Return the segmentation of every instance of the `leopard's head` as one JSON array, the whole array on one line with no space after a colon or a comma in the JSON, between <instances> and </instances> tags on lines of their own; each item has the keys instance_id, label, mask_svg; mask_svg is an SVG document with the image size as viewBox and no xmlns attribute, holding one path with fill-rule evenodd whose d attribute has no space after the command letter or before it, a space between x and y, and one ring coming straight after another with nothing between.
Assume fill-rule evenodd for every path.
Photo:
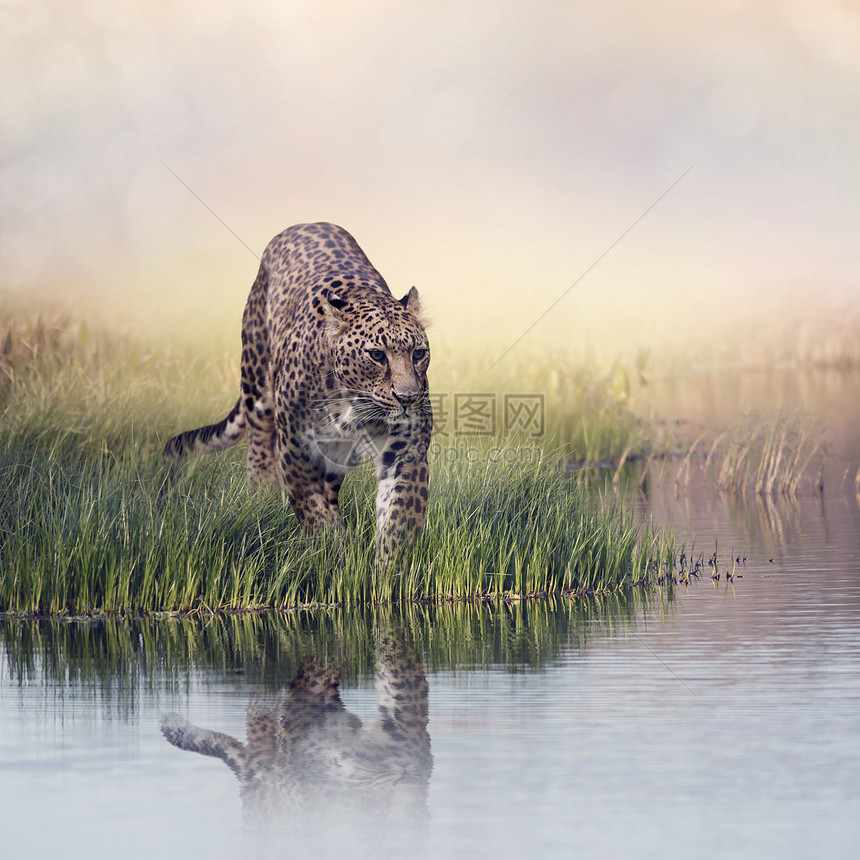
<instances>
[{"instance_id":1,"label":"leopard's head","mask_svg":"<svg viewBox=\"0 0 860 860\"><path fill-rule=\"evenodd\" d=\"M326 319L326 331L333 360L334 375L341 391L366 405L366 417L375 417L392 424L418 419L428 414L427 373L430 360L430 347L422 317L417 289L413 287L399 302L388 294L376 293L343 298L334 290L323 290L322 301Z\"/></svg>"}]
</instances>

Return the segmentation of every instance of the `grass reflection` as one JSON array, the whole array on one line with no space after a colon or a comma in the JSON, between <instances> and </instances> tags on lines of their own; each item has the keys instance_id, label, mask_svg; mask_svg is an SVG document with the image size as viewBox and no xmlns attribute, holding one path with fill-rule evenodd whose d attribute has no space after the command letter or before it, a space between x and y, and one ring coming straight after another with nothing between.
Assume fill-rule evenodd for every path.
<instances>
[{"instance_id":1,"label":"grass reflection","mask_svg":"<svg viewBox=\"0 0 860 860\"><path fill-rule=\"evenodd\" d=\"M87 622L6 619L0 623L3 671L11 684L77 689L81 695L113 700L132 711L139 696L178 694L197 678L219 679L247 686L276 690L286 685L302 665L310 661L337 666L345 684L373 674L375 665L375 632L382 628L401 631L414 645L428 671L469 670L500 667L512 672L541 670L567 653L587 651L590 634L599 630L601 638L633 629L647 608L649 615L672 612L672 591L631 589L600 597L461 603L448 606L409 604L352 611L310 611L250 613L204 619L187 617L116 617Z\"/></svg>"}]
</instances>

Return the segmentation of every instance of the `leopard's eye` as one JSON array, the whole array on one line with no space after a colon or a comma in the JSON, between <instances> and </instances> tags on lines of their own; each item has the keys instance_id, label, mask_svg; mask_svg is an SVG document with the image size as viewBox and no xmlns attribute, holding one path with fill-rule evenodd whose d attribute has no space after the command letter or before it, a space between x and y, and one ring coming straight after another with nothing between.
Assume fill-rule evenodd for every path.
<instances>
[{"instance_id":1,"label":"leopard's eye","mask_svg":"<svg viewBox=\"0 0 860 860\"><path fill-rule=\"evenodd\" d=\"M425 358L428 352L428 350L424 348L419 348L414 350L412 356L414 362L419 362Z\"/></svg>"},{"instance_id":2,"label":"leopard's eye","mask_svg":"<svg viewBox=\"0 0 860 860\"><path fill-rule=\"evenodd\" d=\"M368 353L371 359L379 363L384 363L386 358L384 351L379 349L369 349Z\"/></svg>"}]
</instances>

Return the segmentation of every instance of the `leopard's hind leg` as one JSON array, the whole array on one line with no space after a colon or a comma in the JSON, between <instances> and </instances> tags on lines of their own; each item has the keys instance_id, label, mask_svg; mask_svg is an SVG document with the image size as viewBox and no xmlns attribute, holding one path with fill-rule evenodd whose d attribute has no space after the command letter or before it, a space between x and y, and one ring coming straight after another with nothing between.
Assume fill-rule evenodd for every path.
<instances>
[{"instance_id":1,"label":"leopard's hind leg","mask_svg":"<svg viewBox=\"0 0 860 860\"><path fill-rule=\"evenodd\" d=\"M248 446L246 464L246 472L249 485L253 487L266 479L278 480L278 473L275 452L275 426L270 374L271 352L266 315L266 305L268 285L268 271L262 264L251 290L243 317L242 334L241 384L242 390L240 400L247 427Z\"/></svg>"},{"instance_id":2,"label":"leopard's hind leg","mask_svg":"<svg viewBox=\"0 0 860 860\"><path fill-rule=\"evenodd\" d=\"M246 462L246 473L249 486L254 487L267 480L278 480L277 463L274 450L275 441L272 398L267 392L254 400L254 404L247 415L248 432L247 430L248 444Z\"/></svg>"}]
</instances>

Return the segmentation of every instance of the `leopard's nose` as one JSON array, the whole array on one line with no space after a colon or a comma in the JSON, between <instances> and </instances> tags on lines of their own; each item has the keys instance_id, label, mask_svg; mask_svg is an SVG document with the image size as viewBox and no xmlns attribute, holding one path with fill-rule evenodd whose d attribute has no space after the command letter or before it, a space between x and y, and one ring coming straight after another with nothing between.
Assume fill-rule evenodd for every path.
<instances>
[{"instance_id":1,"label":"leopard's nose","mask_svg":"<svg viewBox=\"0 0 860 860\"><path fill-rule=\"evenodd\" d=\"M407 388L399 390L394 389L393 393L396 399L405 406L410 405L418 401L422 398L424 393L422 389L416 386Z\"/></svg>"}]
</instances>

